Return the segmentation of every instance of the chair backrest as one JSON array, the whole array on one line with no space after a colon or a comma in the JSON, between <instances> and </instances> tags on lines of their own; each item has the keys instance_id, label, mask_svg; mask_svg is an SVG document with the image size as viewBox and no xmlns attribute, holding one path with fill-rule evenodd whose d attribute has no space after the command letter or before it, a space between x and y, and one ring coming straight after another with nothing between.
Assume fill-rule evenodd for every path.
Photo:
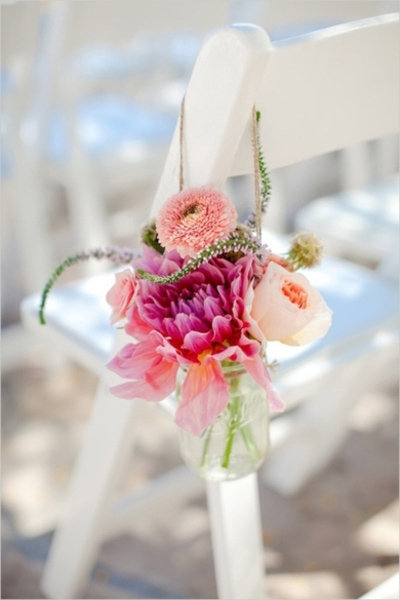
<instances>
[{"instance_id":1,"label":"chair backrest","mask_svg":"<svg viewBox=\"0 0 400 600\"><path fill-rule=\"evenodd\" d=\"M262 114L261 139L269 168L273 169L354 144L397 132L399 112L398 80L399 58L399 14L389 14L328 28L297 39L292 43L273 46L263 29L249 25L233 25L214 34L205 44L198 58L186 93L184 129L184 169L186 186L214 185L222 186L228 176L249 173L253 170L250 124L251 107L255 104ZM153 206L153 215L165 199L178 189L179 165L179 132L176 128Z\"/></svg>"}]
</instances>

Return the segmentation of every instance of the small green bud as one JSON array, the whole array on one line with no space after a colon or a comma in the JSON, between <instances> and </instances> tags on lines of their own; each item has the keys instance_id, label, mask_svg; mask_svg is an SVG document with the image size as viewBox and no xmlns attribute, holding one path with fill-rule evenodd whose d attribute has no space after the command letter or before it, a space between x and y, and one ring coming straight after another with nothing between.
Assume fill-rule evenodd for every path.
<instances>
[{"instance_id":1,"label":"small green bud","mask_svg":"<svg viewBox=\"0 0 400 600\"><path fill-rule=\"evenodd\" d=\"M150 246L160 253L160 254L164 254L165 249L159 242L157 234L156 224L154 220L144 226L141 231L141 242L146 245Z\"/></svg>"},{"instance_id":2,"label":"small green bud","mask_svg":"<svg viewBox=\"0 0 400 600\"><path fill-rule=\"evenodd\" d=\"M287 257L294 270L301 268L304 268L316 266L320 262L323 252L323 247L320 241L313 233L307 232L300 232L293 238L291 247Z\"/></svg>"}]
</instances>

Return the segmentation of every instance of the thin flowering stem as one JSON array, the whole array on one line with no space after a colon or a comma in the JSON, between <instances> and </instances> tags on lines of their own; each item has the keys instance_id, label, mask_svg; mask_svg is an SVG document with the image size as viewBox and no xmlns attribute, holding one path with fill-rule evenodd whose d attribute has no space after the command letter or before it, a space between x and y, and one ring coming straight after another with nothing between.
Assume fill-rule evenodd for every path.
<instances>
[{"instance_id":1,"label":"thin flowering stem","mask_svg":"<svg viewBox=\"0 0 400 600\"><path fill-rule=\"evenodd\" d=\"M161 276L146 272L140 269L136 269L136 274L140 277L155 283L173 283L184 277L203 264L210 261L213 258L232 251L237 252L253 253L262 258L266 250L266 248L260 244L258 240L250 236L238 235L234 233L229 239L222 240L213 245L208 246L207 248L188 261L184 267L167 276Z\"/></svg>"},{"instance_id":2,"label":"thin flowering stem","mask_svg":"<svg viewBox=\"0 0 400 600\"><path fill-rule=\"evenodd\" d=\"M254 151L257 152L258 167L261 183L261 211L263 215L266 211L270 200L271 190L271 185L270 178L260 140L259 127L261 115L260 111L256 111L256 115L257 129L256 140L254 140L255 147ZM248 218L246 222L247 226L254 230L256 227L256 214L254 210Z\"/></svg>"},{"instance_id":3,"label":"thin flowering stem","mask_svg":"<svg viewBox=\"0 0 400 600\"><path fill-rule=\"evenodd\" d=\"M38 314L40 324L45 325L46 321L44 316L44 312L47 299L50 292L55 283L66 269L76 264L93 258L98 260L107 259L116 264L126 264L131 262L136 256L135 252L128 248L121 248L112 246L104 249L98 248L87 251L83 251L67 258L59 265L55 269L46 283L42 293Z\"/></svg>"}]
</instances>

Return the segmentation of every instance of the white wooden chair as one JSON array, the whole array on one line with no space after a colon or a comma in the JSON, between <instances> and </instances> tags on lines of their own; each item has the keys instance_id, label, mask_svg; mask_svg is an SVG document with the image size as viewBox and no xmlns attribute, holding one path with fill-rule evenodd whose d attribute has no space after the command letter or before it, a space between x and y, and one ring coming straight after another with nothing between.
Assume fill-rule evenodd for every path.
<instances>
[{"instance_id":1,"label":"white wooden chair","mask_svg":"<svg viewBox=\"0 0 400 600\"><path fill-rule=\"evenodd\" d=\"M185 97L185 175L187 186L210 184L222 187L228 175L252 172L249 117L254 103L262 114L261 136L268 165L272 169L363 140L378 137L396 129L398 103L396 61L399 24L395 14L325 30L298 40L292 45L273 48L263 30L249 25L231 26L211 36L200 53ZM77 595L88 576L101 540L140 512L154 507L155 503L183 484L198 486L202 483L183 468L162 477L130 502L111 506L110 497L134 436L133 422L137 403L116 399L107 392L112 376L104 370L104 361L123 340L115 341L103 295L113 280L111 273L54 290L47 307L47 325L39 331L51 344L61 346L67 354L100 375L100 382L84 444L74 473L63 519L56 532L42 581L44 593L53 598L71 598ZM349 403L360 375L370 384L382 364L392 358L394 345L391 333L396 313L395 291L371 273L344 261L327 260L323 266L310 273L311 280L322 290L335 314L334 324L326 338L303 349L290 348L280 353L281 367L274 380L290 406L312 393L308 418L319 417L312 430L302 429L309 447L303 451L303 467L312 462L312 473L318 468L312 455L321 454L326 461L342 436ZM255 473L238 481L207 485L218 594L222 598L262 598L263 558L257 479ZM153 207L153 215L164 200L178 189L178 131L174 134ZM38 296L25 300L22 311L25 324L38 331L37 316ZM298 448L292 446L290 453L278 455L278 462L292 477ZM286 484L275 477L278 487Z\"/></svg>"}]
</instances>

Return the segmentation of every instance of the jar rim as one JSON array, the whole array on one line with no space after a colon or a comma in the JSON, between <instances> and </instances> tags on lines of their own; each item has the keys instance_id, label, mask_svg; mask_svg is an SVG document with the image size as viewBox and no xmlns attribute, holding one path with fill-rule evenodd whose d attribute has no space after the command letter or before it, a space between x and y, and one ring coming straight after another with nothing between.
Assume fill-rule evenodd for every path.
<instances>
[{"instance_id":1,"label":"jar rim","mask_svg":"<svg viewBox=\"0 0 400 600\"><path fill-rule=\"evenodd\" d=\"M244 368L242 364L236 361L222 361L221 363L221 367L225 376L229 378L244 374L248 371Z\"/></svg>"},{"instance_id":2,"label":"jar rim","mask_svg":"<svg viewBox=\"0 0 400 600\"><path fill-rule=\"evenodd\" d=\"M224 375L228 378L234 377L245 374L247 371L240 362L236 361L232 361L228 359L224 359L226 360L220 361L220 364ZM185 365L185 366L181 365L181 370L186 373L188 371L189 367Z\"/></svg>"}]
</instances>

